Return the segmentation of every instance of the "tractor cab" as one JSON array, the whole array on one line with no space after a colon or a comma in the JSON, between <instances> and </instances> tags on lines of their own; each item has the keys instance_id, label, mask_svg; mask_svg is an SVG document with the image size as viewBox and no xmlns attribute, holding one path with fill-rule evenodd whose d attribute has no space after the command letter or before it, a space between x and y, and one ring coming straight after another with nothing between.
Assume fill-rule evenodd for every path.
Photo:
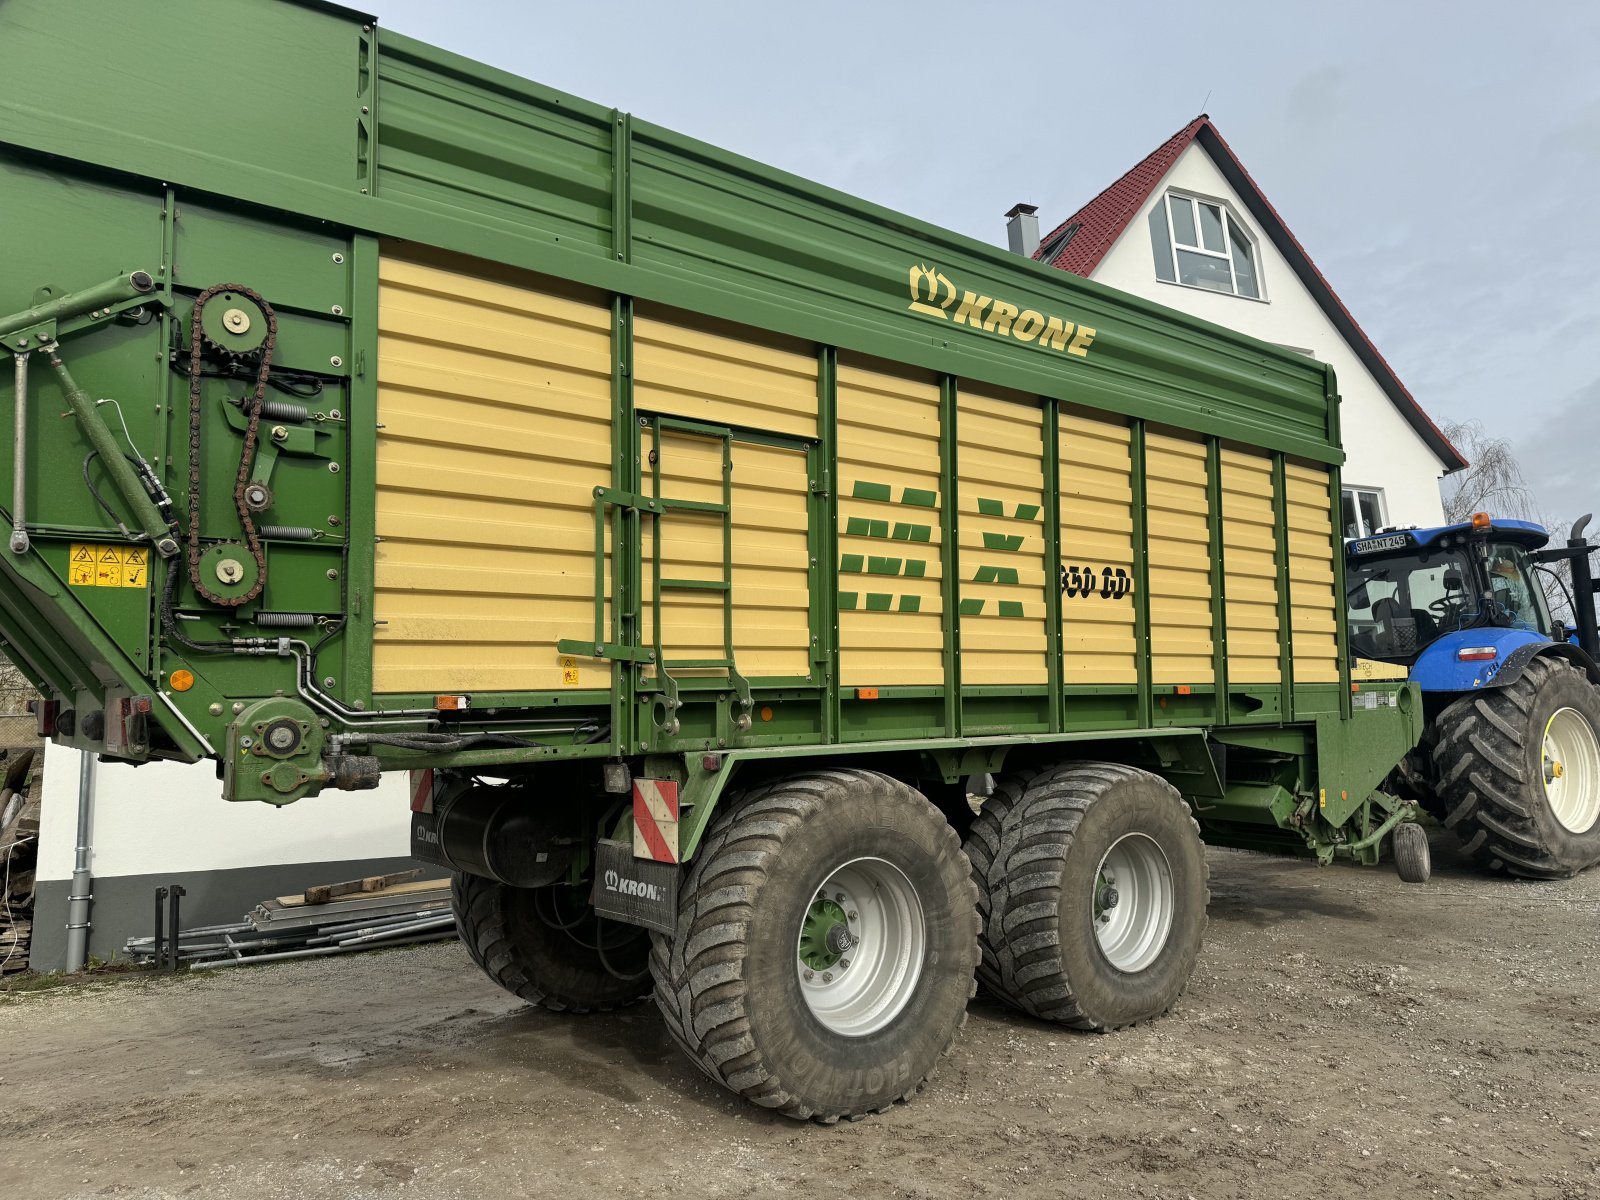
<instances>
[{"instance_id":1,"label":"tractor cab","mask_svg":"<svg viewBox=\"0 0 1600 1200\"><path fill-rule=\"evenodd\" d=\"M1536 554L1549 540L1546 530L1530 522L1493 519L1478 513L1470 521L1428 529L1395 530L1347 543L1347 598L1351 652L1356 657L1412 666L1443 638L1455 644L1455 662L1492 662L1513 645L1532 640L1566 641L1568 633L1553 620L1535 575L1539 560Z\"/></svg>"}]
</instances>

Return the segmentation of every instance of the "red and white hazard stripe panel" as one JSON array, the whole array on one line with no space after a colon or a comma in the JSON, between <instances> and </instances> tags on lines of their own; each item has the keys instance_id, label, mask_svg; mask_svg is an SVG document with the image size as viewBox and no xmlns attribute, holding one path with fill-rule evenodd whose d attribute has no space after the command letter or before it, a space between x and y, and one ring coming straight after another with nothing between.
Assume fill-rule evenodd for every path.
<instances>
[{"instance_id":1,"label":"red and white hazard stripe panel","mask_svg":"<svg viewBox=\"0 0 1600 1200\"><path fill-rule=\"evenodd\" d=\"M409 771L411 790L411 812L416 813L430 814L434 811L433 802L433 793L434 773L433 769Z\"/></svg>"},{"instance_id":2,"label":"red and white hazard stripe panel","mask_svg":"<svg viewBox=\"0 0 1600 1200\"><path fill-rule=\"evenodd\" d=\"M633 852L635 857L673 864L679 862L679 785L673 780L654 780L635 778L633 785Z\"/></svg>"}]
</instances>

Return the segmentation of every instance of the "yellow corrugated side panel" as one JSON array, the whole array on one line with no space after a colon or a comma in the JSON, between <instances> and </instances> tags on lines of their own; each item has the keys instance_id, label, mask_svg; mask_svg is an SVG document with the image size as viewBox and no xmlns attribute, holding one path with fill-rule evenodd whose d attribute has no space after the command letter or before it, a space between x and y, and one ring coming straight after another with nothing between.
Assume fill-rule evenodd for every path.
<instances>
[{"instance_id":1,"label":"yellow corrugated side panel","mask_svg":"<svg viewBox=\"0 0 1600 1200\"><path fill-rule=\"evenodd\" d=\"M877 363L841 361L837 371L839 599L840 682L843 687L936 686L944 684L942 578L943 498L940 493L940 387L931 375L893 373Z\"/></svg>"},{"instance_id":2,"label":"yellow corrugated side panel","mask_svg":"<svg viewBox=\"0 0 1600 1200\"><path fill-rule=\"evenodd\" d=\"M609 304L561 284L512 274L462 258L386 247L380 259L376 527L373 690L378 693L553 690L572 685L555 650L559 638L592 636L594 625L593 487L610 483L611 341ZM609 687L610 671L606 663L580 659L578 687Z\"/></svg>"},{"instance_id":3,"label":"yellow corrugated side panel","mask_svg":"<svg viewBox=\"0 0 1600 1200\"><path fill-rule=\"evenodd\" d=\"M957 394L960 557L961 677L963 686L1040 684L1048 682L1045 586L1055 580L1045 561L1043 437L1041 406L1028 398L976 390L963 382Z\"/></svg>"},{"instance_id":4,"label":"yellow corrugated side panel","mask_svg":"<svg viewBox=\"0 0 1600 1200\"><path fill-rule=\"evenodd\" d=\"M1152 682L1159 684L1211 684L1214 680L1210 538L1206 449L1202 441L1150 432L1146 436L1146 501L1149 568L1149 600Z\"/></svg>"},{"instance_id":5,"label":"yellow corrugated side panel","mask_svg":"<svg viewBox=\"0 0 1600 1200\"><path fill-rule=\"evenodd\" d=\"M757 341L737 327L700 319L693 323L640 309L634 323L634 398L637 409L713 424L748 428L804 438L817 437L817 355L799 342L763 336Z\"/></svg>"},{"instance_id":6,"label":"yellow corrugated side panel","mask_svg":"<svg viewBox=\"0 0 1600 1200\"><path fill-rule=\"evenodd\" d=\"M1334 542L1329 477L1326 469L1286 463L1285 475L1291 617L1294 648L1293 670L1296 683L1336 683L1340 681L1337 636L1337 602L1334 584Z\"/></svg>"},{"instance_id":7,"label":"yellow corrugated side panel","mask_svg":"<svg viewBox=\"0 0 1600 1200\"><path fill-rule=\"evenodd\" d=\"M1062 594L1063 681L1069 684L1131 684L1137 682L1136 620L1132 584L1134 574L1133 497L1129 426L1064 409L1059 416L1060 532L1062 565L1067 568L1071 595ZM1086 590L1081 581L1094 580Z\"/></svg>"},{"instance_id":8,"label":"yellow corrugated side panel","mask_svg":"<svg viewBox=\"0 0 1600 1200\"><path fill-rule=\"evenodd\" d=\"M1225 579L1227 671L1230 684L1277 684L1281 682L1279 601L1272 460L1268 457L1223 447L1220 455Z\"/></svg>"}]
</instances>

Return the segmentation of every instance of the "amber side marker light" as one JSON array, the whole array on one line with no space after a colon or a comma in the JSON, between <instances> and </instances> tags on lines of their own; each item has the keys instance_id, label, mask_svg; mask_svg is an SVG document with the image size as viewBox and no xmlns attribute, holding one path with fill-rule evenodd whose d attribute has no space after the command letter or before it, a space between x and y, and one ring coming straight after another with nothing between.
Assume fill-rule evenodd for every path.
<instances>
[{"instance_id":1,"label":"amber side marker light","mask_svg":"<svg viewBox=\"0 0 1600 1200\"><path fill-rule=\"evenodd\" d=\"M860 700L877 700L879 697L879 689L875 687L858 687L856 690L856 698Z\"/></svg>"},{"instance_id":2,"label":"amber side marker light","mask_svg":"<svg viewBox=\"0 0 1600 1200\"><path fill-rule=\"evenodd\" d=\"M470 698L465 695L436 695L434 708L439 711L466 711L470 706Z\"/></svg>"},{"instance_id":3,"label":"amber side marker light","mask_svg":"<svg viewBox=\"0 0 1600 1200\"><path fill-rule=\"evenodd\" d=\"M171 690L178 692L186 692L194 687L195 677L191 671L184 669L178 669L170 673L168 680Z\"/></svg>"}]
</instances>

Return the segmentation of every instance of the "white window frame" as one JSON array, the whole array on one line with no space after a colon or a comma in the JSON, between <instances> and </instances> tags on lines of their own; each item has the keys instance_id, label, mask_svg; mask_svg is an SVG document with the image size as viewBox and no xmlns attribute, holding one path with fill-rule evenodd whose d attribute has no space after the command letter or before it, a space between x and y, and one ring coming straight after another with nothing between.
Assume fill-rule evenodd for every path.
<instances>
[{"instance_id":1,"label":"white window frame","mask_svg":"<svg viewBox=\"0 0 1600 1200\"><path fill-rule=\"evenodd\" d=\"M1371 536L1390 525L1384 489L1377 487L1346 485L1341 488L1341 524L1343 520L1343 502L1346 497L1353 498L1358 531L1345 536L1358 538ZM1371 529L1361 528L1363 521L1360 499L1362 495L1373 496L1379 519L1376 528Z\"/></svg>"},{"instance_id":2,"label":"white window frame","mask_svg":"<svg viewBox=\"0 0 1600 1200\"><path fill-rule=\"evenodd\" d=\"M1260 240L1239 213L1225 200L1179 189L1170 189L1162 196L1169 248L1175 277L1173 281L1159 280L1173 285L1249 301L1267 303L1267 293L1259 250ZM1201 227L1197 205L1202 203L1218 208L1223 217L1222 228L1225 251L1216 252L1202 246L1193 246L1177 243L1171 205L1174 200L1184 201L1190 204L1198 239L1203 243L1204 239L1198 232ZM1178 254L1180 250L1227 261L1232 291L1226 292L1181 282ZM1236 265L1233 258L1234 241L1230 225L1236 225L1244 232L1248 253L1254 267L1258 297L1244 295L1239 289Z\"/></svg>"}]
</instances>

